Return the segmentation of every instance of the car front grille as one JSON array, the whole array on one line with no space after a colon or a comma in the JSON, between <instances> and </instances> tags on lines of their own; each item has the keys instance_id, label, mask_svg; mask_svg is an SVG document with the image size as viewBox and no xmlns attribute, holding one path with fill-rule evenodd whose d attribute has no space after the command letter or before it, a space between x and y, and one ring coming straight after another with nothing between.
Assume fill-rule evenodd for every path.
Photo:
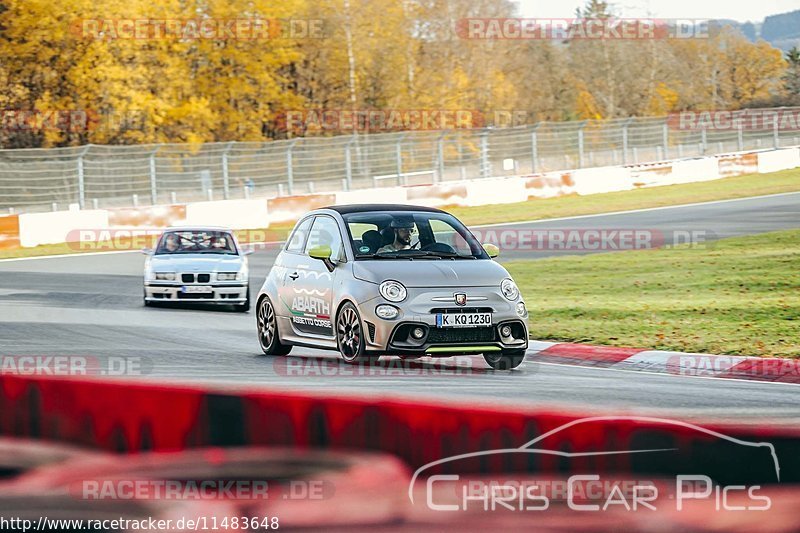
<instances>
[{"instance_id":1,"label":"car front grille","mask_svg":"<svg viewBox=\"0 0 800 533\"><path fill-rule=\"evenodd\" d=\"M490 342L495 340L495 330L491 327L477 327L475 328L430 328L426 341L431 344L440 343L459 343L482 342Z\"/></svg>"},{"instance_id":2,"label":"car front grille","mask_svg":"<svg viewBox=\"0 0 800 533\"><path fill-rule=\"evenodd\" d=\"M470 313L488 313L493 312L493 309L489 307L450 307L446 308L432 308L430 311L431 314L436 314L440 313L447 314Z\"/></svg>"},{"instance_id":3,"label":"car front grille","mask_svg":"<svg viewBox=\"0 0 800 533\"><path fill-rule=\"evenodd\" d=\"M182 273L181 276L181 281L184 283L209 283L211 277L209 273L201 273L197 274L191 273Z\"/></svg>"}]
</instances>

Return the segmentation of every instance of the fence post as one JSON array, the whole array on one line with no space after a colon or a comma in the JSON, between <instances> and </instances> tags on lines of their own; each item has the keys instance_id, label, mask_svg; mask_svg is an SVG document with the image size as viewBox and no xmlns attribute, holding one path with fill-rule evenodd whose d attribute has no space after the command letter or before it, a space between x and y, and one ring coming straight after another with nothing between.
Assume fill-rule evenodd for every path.
<instances>
[{"instance_id":1,"label":"fence post","mask_svg":"<svg viewBox=\"0 0 800 533\"><path fill-rule=\"evenodd\" d=\"M396 151L396 161L397 183L398 186L403 185L402 180L402 148L401 146L406 134L404 133L400 135L400 136L395 145Z\"/></svg>"},{"instance_id":2,"label":"fence post","mask_svg":"<svg viewBox=\"0 0 800 533\"><path fill-rule=\"evenodd\" d=\"M480 174L481 178L488 178L490 173L489 165L488 148L488 135L489 131L485 129L480 132Z\"/></svg>"},{"instance_id":3,"label":"fence post","mask_svg":"<svg viewBox=\"0 0 800 533\"><path fill-rule=\"evenodd\" d=\"M623 145L622 150L622 164L627 166L628 162L628 155L629 135L628 129L632 119L628 118L623 124L622 135L622 141Z\"/></svg>"},{"instance_id":4,"label":"fence post","mask_svg":"<svg viewBox=\"0 0 800 533\"><path fill-rule=\"evenodd\" d=\"M577 132L578 134L578 168L584 168L584 127L587 121L583 121L579 123Z\"/></svg>"},{"instance_id":5,"label":"fence post","mask_svg":"<svg viewBox=\"0 0 800 533\"><path fill-rule=\"evenodd\" d=\"M738 150L739 152L744 151L743 127L743 122L739 121L737 132Z\"/></svg>"},{"instance_id":6,"label":"fence post","mask_svg":"<svg viewBox=\"0 0 800 533\"><path fill-rule=\"evenodd\" d=\"M707 129L705 125L704 125L701 130L701 155L705 155L707 151Z\"/></svg>"},{"instance_id":7,"label":"fence post","mask_svg":"<svg viewBox=\"0 0 800 533\"><path fill-rule=\"evenodd\" d=\"M351 147L352 143L357 139L354 135L345 145L345 166L346 176L344 182L344 190L348 191L352 190L352 151Z\"/></svg>"},{"instance_id":8,"label":"fence post","mask_svg":"<svg viewBox=\"0 0 800 533\"><path fill-rule=\"evenodd\" d=\"M151 203L156 206L157 203L157 187L156 162L155 155L158 149L159 148L155 148L151 153L149 157L149 171L150 183Z\"/></svg>"},{"instance_id":9,"label":"fence post","mask_svg":"<svg viewBox=\"0 0 800 533\"><path fill-rule=\"evenodd\" d=\"M228 142L221 156L222 162L223 193L223 197L225 200L229 199L229 188L230 184L229 173L229 152L232 148L235 142Z\"/></svg>"},{"instance_id":10,"label":"fence post","mask_svg":"<svg viewBox=\"0 0 800 533\"><path fill-rule=\"evenodd\" d=\"M445 162L444 161L444 137L446 132L442 130L442 132L437 139L437 159L438 157L437 166L437 173L434 174L434 183L444 181Z\"/></svg>"},{"instance_id":11,"label":"fence post","mask_svg":"<svg viewBox=\"0 0 800 533\"><path fill-rule=\"evenodd\" d=\"M669 159L669 148L668 150L669 142L669 131L668 124L665 122L663 125L662 133L663 139L663 159Z\"/></svg>"},{"instance_id":12,"label":"fence post","mask_svg":"<svg viewBox=\"0 0 800 533\"><path fill-rule=\"evenodd\" d=\"M780 147L779 136L779 120L777 117L776 119L773 126L773 144L775 149L778 149Z\"/></svg>"},{"instance_id":13,"label":"fence post","mask_svg":"<svg viewBox=\"0 0 800 533\"><path fill-rule=\"evenodd\" d=\"M293 193L294 184L293 167L293 159L292 154L294 146L297 143L299 139L295 139L290 142L286 153L287 175L287 191L290 197Z\"/></svg>"},{"instance_id":14,"label":"fence post","mask_svg":"<svg viewBox=\"0 0 800 533\"><path fill-rule=\"evenodd\" d=\"M532 173L536 173L538 168L538 133L537 131L541 124L542 123L536 123L533 127L531 134L531 141L532 163L531 170L532 168Z\"/></svg>"},{"instance_id":15,"label":"fence post","mask_svg":"<svg viewBox=\"0 0 800 533\"><path fill-rule=\"evenodd\" d=\"M77 159L78 197L79 209L85 209L85 180L84 157L90 149L91 145L87 145L80 153Z\"/></svg>"}]
</instances>

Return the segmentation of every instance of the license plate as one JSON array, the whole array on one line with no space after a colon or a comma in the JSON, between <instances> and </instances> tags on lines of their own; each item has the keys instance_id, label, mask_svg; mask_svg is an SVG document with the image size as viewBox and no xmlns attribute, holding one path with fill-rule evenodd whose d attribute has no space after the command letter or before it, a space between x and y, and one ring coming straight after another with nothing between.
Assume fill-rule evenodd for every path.
<instances>
[{"instance_id":1,"label":"license plate","mask_svg":"<svg viewBox=\"0 0 800 533\"><path fill-rule=\"evenodd\" d=\"M213 288L210 286L184 286L181 289L182 293L203 294L213 293Z\"/></svg>"},{"instance_id":2,"label":"license plate","mask_svg":"<svg viewBox=\"0 0 800 533\"><path fill-rule=\"evenodd\" d=\"M492 323L492 313L458 313L448 314L438 313L436 316L436 326L441 328L454 327L473 327L490 326Z\"/></svg>"}]
</instances>

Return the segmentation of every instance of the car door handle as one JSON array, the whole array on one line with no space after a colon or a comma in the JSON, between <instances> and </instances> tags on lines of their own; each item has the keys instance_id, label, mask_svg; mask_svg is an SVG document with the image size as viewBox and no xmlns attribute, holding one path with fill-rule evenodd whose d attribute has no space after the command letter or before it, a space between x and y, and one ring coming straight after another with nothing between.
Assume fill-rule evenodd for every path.
<instances>
[{"instance_id":1,"label":"car door handle","mask_svg":"<svg viewBox=\"0 0 800 533\"><path fill-rule=\"evenodd\" d=\"M299 274L296 272L294 273L289 275L289 279L290 277L293 281L299 278Z\"/></svg>"}]
</instances>

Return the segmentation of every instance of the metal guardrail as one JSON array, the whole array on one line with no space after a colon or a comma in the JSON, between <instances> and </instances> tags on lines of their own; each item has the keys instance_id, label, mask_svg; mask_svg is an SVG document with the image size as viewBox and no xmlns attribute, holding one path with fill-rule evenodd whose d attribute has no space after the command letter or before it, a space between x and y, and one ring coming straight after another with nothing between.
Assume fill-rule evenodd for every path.
<instances>
[{"instance_id":1,"label":"metal guardrail","mask_svg":"<svg viewBox=\"0 0 800 533\"><path fill-rule=\"evenodd\" d=\"M210 143L201 145L169 144L125 146L90 145L70 148L0 150L0 210L22 212L64 209L76 203L82 208L131 206L217 199L229 199L357 189L378 186L409 185L600 166L654 162L663 160L800 144L800 131L779 129L752 131L741 126L737 129L680 130L664 117L556 123L545 122L526 127L471 130L425 131L298 138L286 141Z\"/></svg>"}]
</instances>

